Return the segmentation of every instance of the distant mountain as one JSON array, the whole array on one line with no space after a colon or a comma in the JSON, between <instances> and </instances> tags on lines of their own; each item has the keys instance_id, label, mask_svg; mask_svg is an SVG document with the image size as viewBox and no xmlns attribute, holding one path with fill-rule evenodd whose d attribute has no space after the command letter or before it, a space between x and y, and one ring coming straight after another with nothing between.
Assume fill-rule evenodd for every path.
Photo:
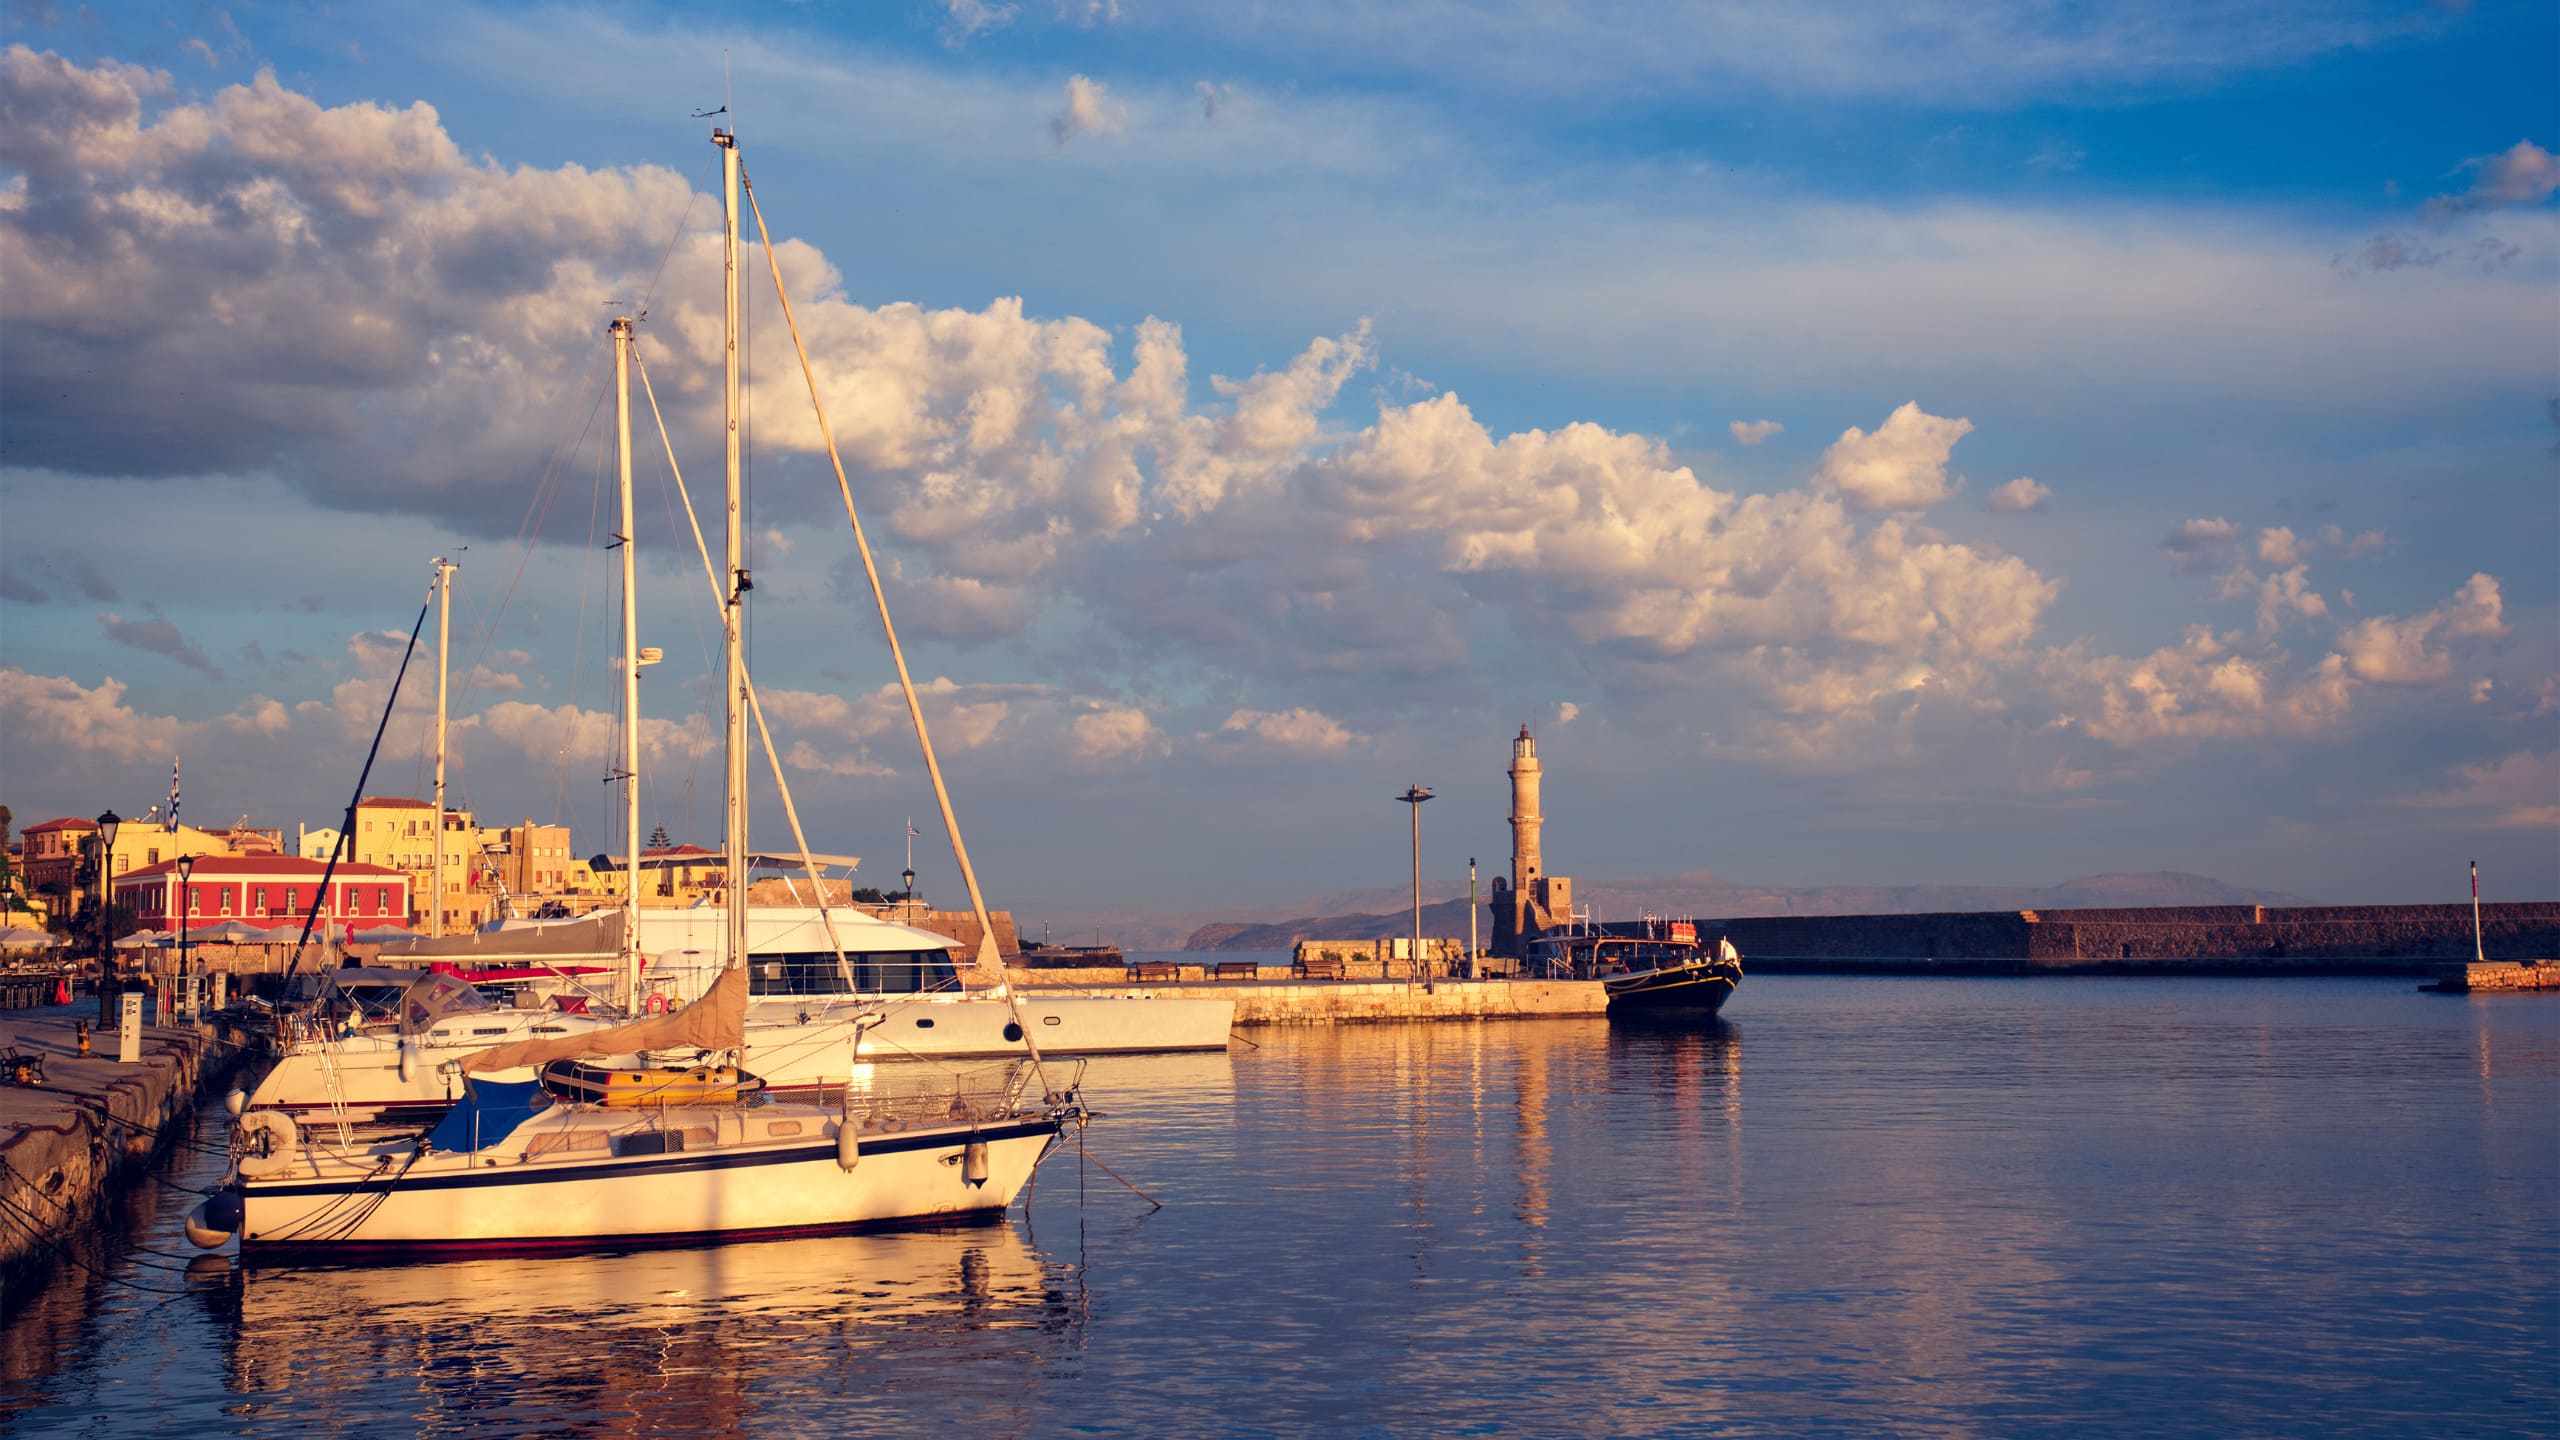
<instances>
[{"instance_id":1,"label":"distant mountain","mask_svg":"<svg viewBox=\"0 0 2560 1440\"><path fill-rule=\"evenodd\" d=\"M1957 885L1774 887L1737 886L1707 872L1627 881L1576 882L1576 902L1601 921L1632 920L1645 913L1713 919L1749 916L1875 914L2162 906L2241 905L2291 906L2315 903L2292 895L2235 886L2205 876L2163 871L2085 876L2048 886ZM1192 950L1283 950L1302 940L1360 940L1409 934L1413 922L1411 909L1367 909L1345 913L1318 901L1309 906L1329 911L1278 922L1216 921L1193 929L1181 948ZM1469 905L1463 896L1424 905L1421 922L1428 936L1466 935ZM1355 896L1372 904L1395 898L1392 891L1370 891Z\"/></svg>"}]
</instances>

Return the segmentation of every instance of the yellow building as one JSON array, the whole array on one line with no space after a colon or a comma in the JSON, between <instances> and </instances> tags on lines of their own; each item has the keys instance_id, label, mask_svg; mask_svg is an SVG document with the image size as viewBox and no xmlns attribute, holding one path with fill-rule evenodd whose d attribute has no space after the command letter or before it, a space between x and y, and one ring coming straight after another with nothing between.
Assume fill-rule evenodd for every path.
<instances>
[{"instance_id":1,"label":"yellow building","mask_svg":"<svg viewBox=\"0 0 2560 1440\"><path fill-rule=\"evenodd\" d=\"M477 881L485 865L482 834L469 811L446 810L439 825L432 803L403 797L369 797L358 801L347 859L404 871L412 878L413 925L446 933L468 930L487 920L493 911L492 897ZM442 853L443 891L439 897L434 884L438 852Z\"/></svg>"},{"instance_id":2,"label":"yellow building","mask_svg":"<svg viewBox=\"0 0 2560 1440\"><path fill-rule=\"evenodd\" d=\"M22 866L25 884L31 895L68 896L73 914L94 900L97 888L94 874L87 885L75 883L83 859L94 851L98 830L95 821L65 817L25 828ZM180 824L174 831L160 822L126 821L119 826L109 867L111 877L184 856L229 854L232 849L229 835Z\"/></svg>"}]
</instances>

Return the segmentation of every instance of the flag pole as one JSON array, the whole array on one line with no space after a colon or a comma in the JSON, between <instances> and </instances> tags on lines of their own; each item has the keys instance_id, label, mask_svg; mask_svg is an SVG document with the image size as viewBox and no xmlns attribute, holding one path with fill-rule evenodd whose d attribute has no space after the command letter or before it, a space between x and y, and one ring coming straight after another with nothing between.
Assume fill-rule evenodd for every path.
<instances>
[{"instance_id":1,"label":"flag pole","mask_svg":"<svg viewBox=\"0 0 2560 1440\"><path fill-rule=\"evenodd\" d=\"M2475 943L2475 961L2485 964L2485 949L2482 937L2480 911L2479 884L2477 863L2474 859L2470 864L2471 877L2472 905L2474 913Z\"/></svg>"}]
</instances>

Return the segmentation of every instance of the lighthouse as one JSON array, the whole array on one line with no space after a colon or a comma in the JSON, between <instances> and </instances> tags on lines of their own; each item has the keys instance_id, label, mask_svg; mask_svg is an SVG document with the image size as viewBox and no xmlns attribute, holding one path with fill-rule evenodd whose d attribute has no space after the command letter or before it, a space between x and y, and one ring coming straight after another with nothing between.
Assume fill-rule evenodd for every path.
<instances>
[{"instance_id":1,"label":"lighthouse","mask_svg":"<svg viewBox=\"0 0 2560 1440\"><path fill-rule=\"evenodd\" d=\"M1536 740L1524 723L1514 741L1509 773L1512 795L1510 815L1513 845L1509 877L1497 877L1491 903L1494 934L1492 948L1495 952L1521 958L1533 937L1570 911L1570 881L1544 873L1541 845L1541 767Z\"/></svg>"}]
</instances>

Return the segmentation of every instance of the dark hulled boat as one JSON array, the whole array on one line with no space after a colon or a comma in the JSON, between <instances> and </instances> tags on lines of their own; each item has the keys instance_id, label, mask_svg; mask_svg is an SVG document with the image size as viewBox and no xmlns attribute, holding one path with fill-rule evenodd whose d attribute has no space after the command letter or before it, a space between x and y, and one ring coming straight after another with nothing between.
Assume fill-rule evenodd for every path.
<instances>
[{"instance_id":1,"label":"dark hulled boat","mask_svg":"<svg viewBox=\"0 0 2560 1440\"><path fill-rule=\"evenodd\" d=\"M1541 973L1602 981L1607 997L1607 1011L1612 1019L1672 1020L1713 1017L1733 994L1743 976L1739 955L1727 941L1701 942L1694 921L1647 921L1636 934L1583 930L1542 937L1533 948L1533 968Z\"/></svg>"}]
</instances>

